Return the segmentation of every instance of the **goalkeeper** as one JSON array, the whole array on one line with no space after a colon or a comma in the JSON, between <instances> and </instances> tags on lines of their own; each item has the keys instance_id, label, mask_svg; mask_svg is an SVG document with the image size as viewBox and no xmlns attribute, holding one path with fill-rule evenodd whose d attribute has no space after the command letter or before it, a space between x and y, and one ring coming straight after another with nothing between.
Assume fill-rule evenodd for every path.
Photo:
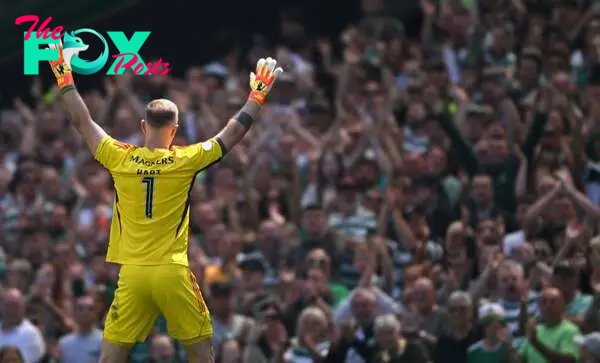
<instances>
[{"instance_id":1,"label":"goalkeeper","mask_svg":"<svg viewBox=\"0 0 600 363\"><path fill-rule=\"evenodd\" d=\"M270 58L258 60L256 71L250 74L250 93L247 102L216 136L204 142L184 147L171 145L178 126L178 109L174 103L165 99L157 99L148 103L141 128L145 137L144 146L136 146L122 143L112 138L94 121L75 87L72 73L65 63L62 54L62 45L57 44L50 47L59 51L59 60L49 62L62 95L63 102L74 125L95 157L113 176L115 187L115 197L107 260L121 265L116 293L106 318L100 363L125 363L132 344L144 341L153 328L156 317L161 314L166 318L169 334L185 345L189 363L214 362L214 356L211 344L212 330L210 315L194 277L188 266L187 252L188 246L189 193L196 174L218 161L243 137L257 117L267 95L282 69L276 67L276 61Z\"/></svg>"}]
</instances>

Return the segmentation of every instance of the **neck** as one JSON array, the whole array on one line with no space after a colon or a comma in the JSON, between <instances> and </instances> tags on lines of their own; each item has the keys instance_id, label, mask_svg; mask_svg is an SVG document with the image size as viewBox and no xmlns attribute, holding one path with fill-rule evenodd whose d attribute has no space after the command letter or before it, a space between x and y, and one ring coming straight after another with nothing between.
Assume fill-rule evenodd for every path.
<instances>
[{"instance_id":1,"label":"neck","mask_svg":"<svg viewBox=\"0 0 600 363\"><path fill-rule=\"evenodd\" d=\"M274 344L279 342L281 339L281 337L279 333L275 331L271 331L267 330L265 333L265 337L266 341L270 344Z\"/></svg>"},{"instance_id":2,"label":"neck","mask_svg":"<svg viewBox=\"0 0 600 363\"><path fill-rule=\"evenodd\" d=\"M166 138L161 135L148 135L146 138L145 143L145 147L151 150L158 149L168 149L170 146L170 144Z\"/></svg>"},{"instance_id":3,"label":"neck","mask_svg":"<svg viewBox=\"0 0 600 363\"><path fill-rule=\"evenodd\" d=\"M549 327L553 327L561 323L563 319L562 318L562 317L557 318L559 319L544 319L544 325L548 326Z\"/></svg>"},{"instance_id":4,"label":"neck","mask_svg":"<svg viewBox=\"0 0 600 363\"><path fill-rule=\"evenodd\" d=\"M567 304L577 295L577 291L571 291L567 292L563 292L565 300Z\"/></svg>"},{"instance_id":5,"label":"neck","mask_svg":"<svg viewBox=\"0 0 600 363\"><path fill-rule=\"evenodd\" d=\"M341 208L341 214L345 217L349 217L355 215L357 211L358 207L356 203L348 203Z\"/></svg>"},{"instance_id":6,"label":"neck","mask_svg":"<svg viewBox=\"0 0 600 363\"><path fill-rule=\"evenodd\" d=\"M215 313L215 317L222 323L225 324L229 324L233 315L229 312L225 312L227 313Z\"/></svg>"},{"instance_id":7,"label":"neck","mask_svg":"<svg viewBox=\"0 0 600 363\"><path fill-rule=\"evenodd\" d=\"M488 201L481 201L477 202L476 200L475 204L477 208L479 213L489 211L487 210L491 209L491 203Z\"/></svg>"},{"instance_id":8,"label":"neck","mask_svg":"<svg viewBox=\"0 0 600 363\"><path fill-rule=\"evenodd\" d=\"M22 320L22 319L20 320L4 320L2 327L2 330L7 331L9 331L15 328L21 324Z\"/></svg>"},{"instance_id":9,"label":"neck","mask_svg":"<svg viewBox=\"0 0 600 363\"><path fill-rule=\"evenodd\" d=\"M514 296L511 294L507 294L504 296L504 300L510 302L517 302L522 301L520 300L527 297L527 295L525 294L520 295L522 296Z\"/></svg>"},{"instance_id":10,"label":"neck","mask_svg":"<svg viewBox=\"0 0 600 363\"><path fill-rule=\"evenodd\" d=\"M37 195L38 194L32 193L33 194L23 193L25 194L20 194L20 201L23 205L28 206L31 204L35 203Z\"/></svg>"},{"instance_id":11,"label":"neck","mask_svg":"<svg viewBox=\"0 0 600 363\"><path fill-rule=\"evenodd\" d=\"M490 348L496 346L497 342L498 344L498 340L496 337L490 336L486 336L484 339L486 346Z\"/></svg>"},{"instance_id":12,"label":"neck","mask_svg":"<svg viewBox=\"0 0 600 363\"><path fill-rule=\"evenodd\" d=\"M88 335L92 332L94 327L91 325L87 326L84 325L80 326L79 326L77 330L78 334L84 336Z\"/></svg>"},{"instance_id":13,"label":"neck","mask_svg":"<svg viewBox=\"0 0 600 363\"><path fill-rule=\"evenodd\" d=\"M458 338L461 338L465 336L470 332L472 327L470 323L469 322L465 322L464 325L460 325L455 327L454 330L454 336Z\"/></svg>"},{"instance_id":14,"label":"neck","mask_svg":"<svg viewBox=\"0 0 600 363\"><path fill-rule=\"evenodd\" d=\"M435 310L435 305L426 305L428 306L424 306L419 309L419 313L423 316L425 316L431 313Z\"/></svg>"}]
</instances>

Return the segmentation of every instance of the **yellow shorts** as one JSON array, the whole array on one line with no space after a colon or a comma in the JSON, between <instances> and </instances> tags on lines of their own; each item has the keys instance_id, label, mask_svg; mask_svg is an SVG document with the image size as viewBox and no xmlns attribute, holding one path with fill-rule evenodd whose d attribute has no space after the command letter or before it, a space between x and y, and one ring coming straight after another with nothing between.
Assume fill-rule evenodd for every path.
<instances>
[{"instance_id":1,"label":"yellow shorts","mask_svg":"<svg viewBox=\"0 0 600 363\"><path fill-rule=\"evenodd\" d=\"M188 267L181 265L138 266L132 265L122 265L119 275L118 284L113 302L109 310L105 321L104 338L114 343L121 344L131 344L145 341L149 334L153 330L156 318L161 314L165 317L169 335L185 344L193 344L201 340L212 337L213 332L210 315L194 276Z\"/></svg>"}]
</instances>

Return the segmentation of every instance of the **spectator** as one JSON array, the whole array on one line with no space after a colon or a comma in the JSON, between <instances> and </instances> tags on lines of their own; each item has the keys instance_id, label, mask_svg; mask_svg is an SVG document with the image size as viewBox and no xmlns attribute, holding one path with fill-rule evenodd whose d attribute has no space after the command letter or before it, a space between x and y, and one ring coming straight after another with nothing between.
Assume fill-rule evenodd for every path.
<instances>
[{"instance_id":1,"label":"spectator","mask_svg":"<svg viewBox=\"0 0 600 363\"><path fill-rule=\"evenodd\" d=\"M2 317L3 315L2 327L0 333L0 347L9 346L13 346L17 348L22 356L25 363L37 363L45 354L46 348L42 334L25 316L26 303L24 297L18 290L12 288L5 291Z\"/></svg>"},{"instance_id":2,"label":"spectator","mask_svg":"<svg viewBox=\"0 0 600 363\"><path fill-rule=\"evenodd\" d=\"M153 97L166 97L177 103L181 117L175 143L197 143L213 136L238 107L248 86L243 81L257 57L274 56L286 70L247 136L216 165L199 173L190 189L189 265L211 309L217 361L278 362L285 356L295 360L354 363L411 359L415 346L426 346L434 363L504 359L509 340L529 363L596 358L592 335L574 339L579 330L587 335L600 331L600 213L600 6L593 1L463 0L404 2L361 0L362 18L354 17L351 3L322 2L314 9L306 1L292 9L284 2L268 9L282 24L258 36L241 27L242 36L222 40L217 29L207 38L219 44L219 54L207 64L192 64L197 57L177 54L178 62L193 61L184 73L135 77L128 71L116 76L81 78L81 93L95 120L119 140L136 144L144 138L138 125L144 103ZM81 141L68 126L55 89L46 89L44 74L28 78L30 89L3 88L0 127L0 270L6 313L2 318L1 345L15 345L27 362L55 355L78 362L94 345L115 290L118 267L103 262L114 195L110 177L81 147ZM134 363L164 360L185 363L180 344L166 339L166 324L161 317L148 341L136 345L129 359ZM493 305L511 336L481 313ZM329 6L335 7L335 16L329 21ZM86 309L91 301L96 315Z\"/></svg>"},{"instance_id":3,"label":"spectator","mask_svg":"<svg viewBox=\"0 0 600 363\"><path fill-rule=\"evenodd\" d=\"M212 312L213 330L214 334L213 339L213 343L215 351L219 351L221 345L224 341L235 338L247 342L253 330L254 324L253 320L240 314L235 314L235 296L233 286L227 282L218 282L210 285L210 291L211 301L210 305Z\"/></svg>"},{"instance_id":4,"label":"spectator","mask_svg":"<svg viewBox=\"0 0 600 363\"><path fill-rule=\"evenodd\" d=\"M55 359L60 363L69 363L84 362L87 360L95 360L99 359L102 340L102 332L96 327L97 321L97 316L94 304L94 299L90 296L84 296L77 299L75 303L74 314L76 321L76 332L68 334L60 339L58 343L58 353Z\"/></svg>"},{"instance_id":5,"label":"spectator","mask_svg":"<svg viewBox=\"0 0 600 363\"><path fill-rule=\"evenodd\" d=\"M11 262L7 267L6 286L9 288L16 288L23 293L27 292L32 281L32 269L31 264L26 260L22 259L18 259Z\"/></svg>"},{"instance_id":6,"label":"spectator","mask_svg":"<svg viewBox=\"0 0 600 363\"><path fill-rule=\"evenodd\" d=\"M584 336L580 336L576 337L576 341L580 347L580 362L585 363L595 363L600 361L600 334L597 332L595 332Z\"/></svg>"},{"instance_id":7,"label":"spectator","mask_svg":"<svg viewBox=\"0 0 600 363\"><path fill-rule=\"evenodd\" d=\"M434 336L438 336L447 322L447 313L444 308L441 307L436 304L436 292L432 281L427 278L419 278L414 284L412 291L412 296L411 301L413 301L415 311L421 321L419 329Z\"/></svg>"},{"instance_id":8,"label":"spectator","mask_svg":"<svg viewBox=\"0 0 600 363\"><path fill-rule=\"evenodd\" d=\"M507 327L518 342L524 332L521 331L519 318L524 314L528 317L533 317L537 315L538 311L538 296L535 292L526 289L524 272L521 266L509 261L507 261L498 267L498 280L499 300L505 315Z\"/></svg>"},{"instance_id":9,"label":"spectator","mask_svg":"<svg viewBox=\"0 0 600 363\"><path fill-rule=\"evenodd\" d=\"M243 361L248 362L265 363L276 362L282 359L285 350L289 344L287 332L283 323L283 317L281 309L277 303L270 302L266 305L261 313L263 322L263 327L262 332L254 343L245 348Z\"/></svg>"},{"instance_id":10,"label":"spectator","mask_svg":"<svg viewBox=\"0 0 600 363\"><path fill-rule=\"evenodd\" d=\"M168 336L161 335L157 335L152 338L151 345L150 361L153 363L167 363L174 362L176 357L174 347L171 341Z\"/></svg>"},{"instance_id":11,"label":"spectator","mask_svg":"<svg viewBox=\"0 0 600 363\"><path fill-rule=\"evenodd\" d=\"M327 328L328 324L326 315L320 309L313 307L308 307L300 314L296 336L292 339L291 346L284 354L284 360L293 363L300 363L307 359L319 361L327 356L329 352L331 343L327 338Z\"/></svg>"},{"instance_id":12,"label":"spectator","mask_svg":"<svg viewBox=\"0 0 600 363\"><path fill-rule=\"evenodd\" d=\"M266 273L268 268L267 263L260 252L256 252L245 255L241 260L239 264L241 272L242 283L244 291L242 295L241 310L245 315L249 316L253 315L258 304L269 297L264 287L264 282L266 277Z\"/></svg>"},{"instance_id":13,"label":"spectator","mask_svg":"<svg viewBox=\"0 0 600 363\"><path fill-rule=\"evenodd\" d=\"M481 306L478 316L484 331L484 338L469 347L467 357L467 362L473 363L494 361L495 362L516 362L517 358L516 354L513 350L512 334L506 328L506 323L502 306L498 304L490 304Z\"/></svg>"},{"instance_id":14,"label":"spectator","mask_svg":"<svg viewBox=\"0 0 600 363\"><path fill-rule=\"evenodd\" d=\"M579 278L580 274L577 269L566 261L561 261L555 265L553 275L553 286L559 290L566 301L567 301L566 312L568 318L577 325L581 326L583 322L583 315L588 309L592 300L591 295L583 294L579 291Z\"/></svg>"},{"instance_id":15,"label":"spectator","mask_svg":"<svg viewBox=\"0 0 600 363\"><path fill-rule=\"evenodd\" d=\"M452 293L448 301L449 325L449 329L444 329L438 337L434 350L433 359L435 363L442 363L450 360L460 362L466 362L468 349L482 338L482 334L478 324L474 320L474 308L471 297L467 292L456 291Z\"/></svg>"},{"instance_id":16,"label":"spectator","mask_svg":"<svg viewBox=\"0 0 600 363\"><path fill-rule=\"evenodd\" d=\"M554 288L549 288L542 291L539 302L541 315L543 323L538 323L534 320L530 321L528 325L528 334L527 338L521 347L521 354L528 362L538 360L557 360L575 362L579 359L579 351L574 339L579 333L577 326L567 320L562 319L565 311L565 303L564 299L558 290Z\"/></svg>"},{"instance_id":17,"label":"spectator","mask_svg":"<svg viewBox=\"0 0 600 363\"><path fill-rule=\"evenodd\" d=\"M391 362L398 363L407 362L424 363L428 362L428 357L425 349L420 345L402 338L401 333L401 324L394 315L389 314L387 315L381 315L376 318L374 326L376 340L379 348L376 354L374 362Z\"/></svg>"}]
</instances>

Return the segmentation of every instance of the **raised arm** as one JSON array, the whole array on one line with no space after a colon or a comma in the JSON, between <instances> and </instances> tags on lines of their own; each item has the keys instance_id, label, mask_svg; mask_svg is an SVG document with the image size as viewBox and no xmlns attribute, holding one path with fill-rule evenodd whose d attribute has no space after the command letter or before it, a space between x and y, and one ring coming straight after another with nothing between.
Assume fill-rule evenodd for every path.
<instances>
[{"instance_id":1,"label":"raised arm","mask_svg":"<svg viewBox=\"0 0 600 363\"><path fill-rule=\"evenodd\" d=\"M50 66L55 76L57 85L62 95L62 100L74 126L83 137L89 150L94 154L102 138L108 134L92 119L88 109L75 86L72 71L65 63L62 52L62 43L48 45L52 49L57 49L59 53L59 59L55 61L49 61Z\"/></svg>"},{"instance_id":2,"label":"raised arm","mask_svg":"<svg viewBox=\"0 0 600 363\"><path fill-rule=\"evenodd\" d=\"M278 76L283 72L282 68L276 67L277 61L271 58L261 59L257 62L256 73L252 72L250 75L250 86L251 90L248 99L236 115L231 118L223 129L218 133L216 137L221 140L226 149L223 154L237 144L244 136L251 126L253 122L257 117L260 110L265 101L267 96Z\"/></svg>"}]
</instances>

